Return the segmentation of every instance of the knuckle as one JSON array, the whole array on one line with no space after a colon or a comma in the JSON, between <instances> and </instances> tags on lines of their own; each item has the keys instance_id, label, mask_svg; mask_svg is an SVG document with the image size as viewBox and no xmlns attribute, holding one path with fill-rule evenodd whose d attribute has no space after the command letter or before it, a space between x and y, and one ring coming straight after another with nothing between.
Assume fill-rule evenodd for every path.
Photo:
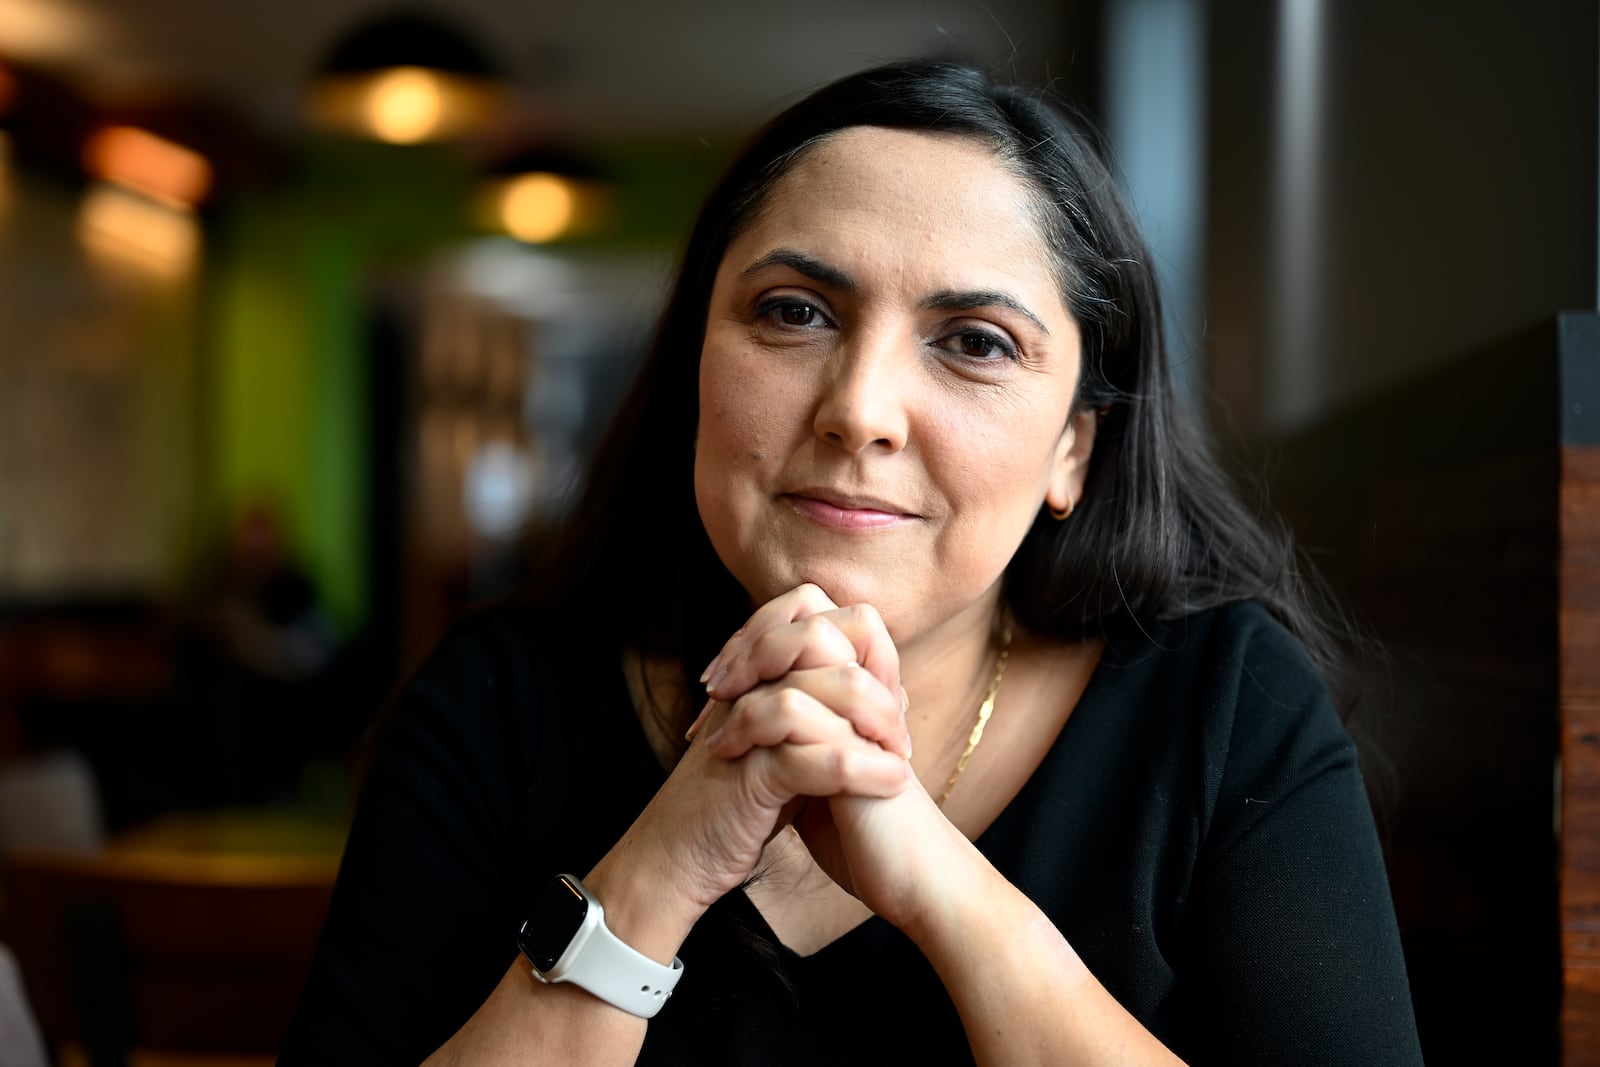
<instances>
[{"instance_id":1,"label":"knuckle","mask_svg":"<svg viewBox=\"0 0 1600 1067\"><path fill-rule=\"evenodd\" d=\"M877 686L877 682L865 669L852 669L845 672L845 694L852 702L857 703L865 702L872 697Z\"/></svg>"},{"instance_id":2,"label":"knuckle","mask_svg":"<svg viewBox=\"0 0 1600 1067\"><path fill-rule=\"evenodd\" d=\"M801 621L802 633L809 640L826 639L835 629L832 623L821 615L812 615Z\"/></svg>"},{"instance_id":3,"label":"knuckle","mask_svg":"<svg viewBox=\"0 0 1600 1067\"><path fill-rule=\"evenodd\" d=\"M770 630L763 633L747 646L741 657L742 661L759 676L768 677L773 675L774 663L783 661L785 639L778 630Z\"/></svg>"},{"instance_id":4,"label":"knuckle","mask_svg":"<svg viewBox=\"0 0 1600 1067\"><path fill-rule=\"evenodd\" d=\"M830 618L814 614L800 623L803 648L796 652L796 662L814 666L838 656L854 656L853 647Z\"/></svg>"},{"instance_id":5,"label":"knuckle","mask_svg":"<svg viewBox=\"0 0 1600 1067\"><path fill-rule=\"evenodd\" d=\"M797 689L785 687L777 690L774 701L775 711L783 717L795 717L802 713L809 701L803 693Z\"/></svg>"}]
</instances>

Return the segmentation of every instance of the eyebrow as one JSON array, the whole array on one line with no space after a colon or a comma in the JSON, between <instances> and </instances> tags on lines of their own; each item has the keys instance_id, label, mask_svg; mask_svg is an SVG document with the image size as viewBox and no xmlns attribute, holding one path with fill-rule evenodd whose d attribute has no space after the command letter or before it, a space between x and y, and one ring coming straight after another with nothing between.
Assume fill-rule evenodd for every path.
<instances>
[{"instance_id":1,"label":"eyebrow","mask_svg":"<svg viewBox=\"0 0 1600 1067\"><path fill-rule=\"evenodd\" d=\"M786 266L816 281L853 295L857 290L856 282L847 274L812 257L790 249L777 249L759 258L742 272L744 276L750 276L772 266Z\"/></svg>"},{"instance_id":2,"label":"eyebrow","mask_svg":"<svg viewBox=\"0 0 1600 1067\"><path fill-rule=\"evenodd\" d=\"M741 273L747 277L773 266L787 267L818 282L849 294L856 294L858 287L855 280L845 273L813 257L794 250L780 248L763 255ZM985 307L1003 307L1025 317L1048 337L1049 331L1041 319L1011 295L997 290L978 290L968 291L942 290L927 297L921 304L924 309L944 311L970 311Z\"/></svg>"},{"instance_id":3,"label":"eyebrow","mask_svg":"<svg viewBox=\"0 0 1600 1067\"><path fill-rule=\"evenodd\" d=\"M933 294L923 301L922 306L929 310L952 311L968 311L986 307L1003 307L1027 318L1045 335L1049 337L1049 330L1035 314L1009 294L995 290L955 291L943 290Z\"/></svg>"}]
</instances>

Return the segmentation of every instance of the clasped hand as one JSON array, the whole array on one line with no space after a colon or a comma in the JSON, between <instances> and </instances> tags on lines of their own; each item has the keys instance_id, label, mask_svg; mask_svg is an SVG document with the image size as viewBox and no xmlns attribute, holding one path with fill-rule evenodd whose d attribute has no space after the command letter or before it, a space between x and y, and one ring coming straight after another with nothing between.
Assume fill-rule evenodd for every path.
<instances>
[{"instance_id":1,"label":"clasped hand","mask_svg":"<svg viewBox=\"0 0 1600 1067\"><path fill-rule=\"evenodd\" d=\"M919 817L947 826L911 770L906 695L900 683L898 653L879 614L869 606L838 607L815 585L803 585L763 605L723 648L704 675L711 698L690 730L691 746L641 820L655 823L651 837L675 856L674 866L702 908L749 879L767 842L792 821L824 872L878 913L890 918L903 901L907 871L901 860L916 829L905 821Z\"/></svg>"}]
</instances>

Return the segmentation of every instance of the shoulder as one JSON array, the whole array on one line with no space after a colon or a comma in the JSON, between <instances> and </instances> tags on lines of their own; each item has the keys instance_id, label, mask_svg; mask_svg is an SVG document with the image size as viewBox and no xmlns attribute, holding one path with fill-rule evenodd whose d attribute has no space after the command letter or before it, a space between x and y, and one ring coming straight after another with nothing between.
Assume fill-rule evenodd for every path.
<instances>
[{"instance_id":1,"label":"shoulder","mask_svg":"<svg viewBox=\"0 0 1600 1067\"><path fill-rule=\"evenodd\" d=\"M1299 641L1264 606L1252 601L1242 601L1165 621L1147 628L1129 626L1109 635L1101 667L1110 680L1165 704L1180 703L1186 718L1200 717L1228 726L1238 714L1293 717L1294 711L1326 706L1331 712L1331 701L1322 676Z\"/></svg>"},{"instance_id":2,"label":"shoulder","mask_svg":"<svg viewBox=\"0 0 1600 1067\"><path fill-rule=\"evenodd\" d=\"M1299 689L1320 683L1320 676L1300 642L1262 604L1247 599L1163 621L1147 627L1127 623L1107 636L1106 663L1113 669L1204 670L1209 667L1213 674L1218 667L1249 668L1269 687Z\"/></svg>"},{"instance_id":3,"label":"shoulder","mask_svg":"<svg viewBox=\"0 0 1600 1067\"><path fill-rule=\"evenodd\" d=\"M1331 773L1359 778L1355 750L1322 677L1300 642L1262 605L1246 600L1175 619L1144 631L1133 629L1109 636L1103 666L1109 685L1141 721L1148 742L1166 749L1198 778L1201 824L1210 830L1245 812L1254 817L1307 782Z\"/></svg>"},{"instance_id":4,"label":"shoulder","mask_svg":"<svg viewBox=\"0 0 1600 1067\"><path fill-rule=\"evenodd\" d=\"M1229 759L1238 759L1244 750L1261 747L1276 749L1290 734L1340 746L1349 742L1322 675L1300 642L1264 606L1247 600L1204 612L1168 625L1161 634L1173 644L1175 660L1194 676L1198 710L1207 716L1216 728L1227 728Z\"/></svg>"}]
</instances>

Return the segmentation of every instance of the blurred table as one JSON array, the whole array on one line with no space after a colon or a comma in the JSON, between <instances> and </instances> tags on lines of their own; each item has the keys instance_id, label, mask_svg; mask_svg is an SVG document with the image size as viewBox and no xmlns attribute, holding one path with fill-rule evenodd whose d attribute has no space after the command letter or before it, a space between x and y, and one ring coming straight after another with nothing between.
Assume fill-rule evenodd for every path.
<instances>
[{"instance_id":1,"label":"blurred table","mask_svg":"<svg viewBox=\"0 0 1600 1067\"><path fill-rule=\"evenodd\" d=\"M242 809L167 815L114 836L96 859L134 869L157 870L168 865L181 865L186 871L284 880L334 879L349 827L345 818L291 810Z\"/></svg>"},{"instance_id":2,"label":"blurred table","mask_svg":"<svg viewBox=\"0 0 1600 1067\"><path fill-rule=\"evenodd\" d=\"M295 811L243 810L166 816L117 836L103 849L85 852L26 850L8 855L3 866L5 935L16 954L41 1028L53 1048L81 1047L93 1063L140 1051L203 1056L271 1055L281 1040L304 982L334 883L347 826L339 818Z\"/></svg>"}]
</instances>

